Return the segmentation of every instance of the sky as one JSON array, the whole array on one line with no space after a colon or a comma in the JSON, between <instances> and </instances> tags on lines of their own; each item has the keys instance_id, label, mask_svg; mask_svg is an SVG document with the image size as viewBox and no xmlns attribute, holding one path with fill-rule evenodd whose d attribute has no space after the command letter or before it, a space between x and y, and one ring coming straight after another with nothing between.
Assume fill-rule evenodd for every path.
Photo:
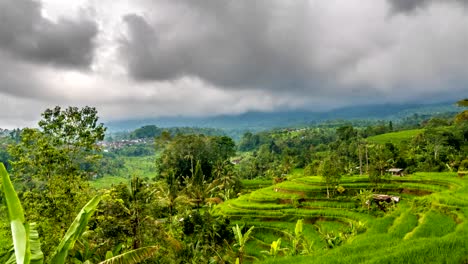
<instances>
[{"instance_id":1,"label":"sky","mask_svg":"<svg viewBox=\"0 0 468 264\"><path fill-rule=\"evenodd\" d=\"M249 111L278 111L296 109L319 111L344 106L365 104L455 101L468 96L468 1L461 0L148 0L0 0L0 128L33 126L46 108L87 105L96 107L102 120L128 119L165 116L206 116L243 113Z\"/></svg>"}]
</instances>

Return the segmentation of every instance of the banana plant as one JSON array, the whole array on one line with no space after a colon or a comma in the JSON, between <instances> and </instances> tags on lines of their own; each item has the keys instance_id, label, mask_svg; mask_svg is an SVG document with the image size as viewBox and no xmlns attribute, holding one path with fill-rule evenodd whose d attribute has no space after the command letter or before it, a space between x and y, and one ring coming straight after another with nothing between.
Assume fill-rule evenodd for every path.
<instances>
[{"instance_id":1,"label":"banana plant","mask_svg":"<svg viewBox=\"0 0 468 264\"><path fill-rule=\"evenodd\" d=\"M287 251L289 249L287 248L281 248L281 238L278 238L278 240L272 242L271 246L270 247L270 251L262 251L262 253L266 254L275 258L281 252Z\"/></svg>"},{"instance_id":2,"label":"banana plant","mask_svg":"<svg viewBox=\"0 0 468 264\"><path fill-rule=\"evenodd\" d=\"M9 215L13 241L13 247L10 251L11 255L7 262L10 264L42 264L44 261L44 256L40 248L40 243L38 234L34 223L29 224L25 220L23 208L16 192L14 189L9 176L3 164L0 164L0 172L2 180L2 184ZM95 210L100 200L100 196L96 196L85 205L79 213L71 225L50 259L49 263L60 264L64 263L68 255L68 251L73 247L77 239L79 239L86 228L88 222Z\"/></svg>"},{"instance_id":3,"label":"banana plant","mask_svg":"<svg viewBox=\"0 0 468 264\"><path fill-rule=\"evenodd\" d=\"M31 245L35 247L39 244L36 230L35 229L35 225L30 225L26 223L22 206L12 184L4 166L3 163L0 163L0 172L2 180L2 187L6 202L12 233L13 247L9 252L10 254L7 263L27 264L32 263L43 263L43 252L37 253L36 248L31 249ZM31 255L33 250L36 255ZM36 240L32 244L31 239Z\"/></svg>"},{"instance_id":4,"label":"banana plant","mask_svg":"<svg viewBox=\"0 0 468 264\"><path fill-rule=\"evenodd\" d=\"M232 228L235 238L236 242L233 247L238 247L238 256L240 263L243 263L243 259L245 252L245 246L247 242L250 238L250 236L254 228L254 226L250 227L248 231L244 234L242 234L242 228L240 228L236 223L236 226Z\"/></svg>"},{"instance_id":5,"label":"banana plant","mask_svg":"<svg viewBox=\"0 0 468 264\"><path fill-rule=\"evenodd\" d=\"M298 254L299 252L299 248L302 246L304 238L303 233L303 220L301 219L299 219L296 223L294 234L291 235L291 241L292 247L291 254L294 255Z\"/></svg>"},{"instance_id":6,"label":"banana plant","mask_svg":"<svg viewBox=\"0 0 468 264\"><path fill-rule=\"evenodd\" d=\"M145 260L151 257L158 251L159 247L157 246L147 246L149 247L144 247L127 252L121 254L116 256L112 256L110 255L106 256L106 260L99 263L100 264L133 264L140 263ZM109 253L113 253L111 252L109 251Z\"/></svg>"},{"instance_id":7,"label":"banana plant","mask_svg":"<svg viewBox=\"0 0 468 264\"><path fill-rule=\"evenodd\" d=\"M23 208L3 163L0 163L0 174L11 226L13 241L13 246L4 258L6 259L6 264L44 264L44 255L40 248L40 242L38 233L35 227L35 223L26 223ZM79 240L82 235L85 231L89 220L94 213L101 199L101 196L95 196L83 207L74 220L52 255L49 259L48 264L64 264L68 256L68 251L74 247L75 242ZM98 264L135 264L151 257L158 251L159 247L155 246L150 246L137 249L115 256L110 256L104 261ZM86 264L91 264L88 260Z\"/></svg>"}]
</instances>

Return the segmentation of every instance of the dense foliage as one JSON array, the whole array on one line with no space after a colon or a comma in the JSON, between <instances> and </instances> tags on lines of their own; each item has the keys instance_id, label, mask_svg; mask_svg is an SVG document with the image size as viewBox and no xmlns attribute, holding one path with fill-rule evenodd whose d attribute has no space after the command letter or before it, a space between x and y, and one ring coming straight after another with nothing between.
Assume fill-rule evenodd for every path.
<instances>
[{"instance_id":1,"label":"dense foliage","mask_svg":"<svg viewBox=\"0 0 468 264\"><path fill-rule=\"evenodd\" d=\"M359 122L326 122L311 127L280 129L255 133L245 132L236 147L235 141L216 130L188 128L161 129L155 126L145 126L127 134L104 140L105 127L99 123L96 110L90 107L61 109L57 107L44 111L38 129L15 130L1 141L0 157L9 167L19 199L16 205L0 206L0 260L10 259L18 250L12 250L8 218L13 221L19 220L26 229L31 225L31 240L41 242L34 244L48 262L54 262L56 249L64 247L60 241L69 234L70 226L80 226L60 258L68 263L226 263L262 261L305 261L300 255L313 255L317 263L328 262L358 263L369 259L388 264L393 257L400 263L410 263L427 250L412 245L421 243L432 249L441 249L440 256L431 253L419 259L426 261L430 258L440 261L466 261L466 178L456 179L456 172L463 176L468 168L468 124L463 114L432 116L411 116L401 120ZM98 197L82 220L77 220L81 208L94 196ZM400 203L383 201L376 198L379 193L403 198ZM7 213L10 208L17 208L24 206L24 219ZM390 168L400 168L405 177L391 177ZM381 254L379 258L364 252L364 248L373 248ZM393 247L397 253L388 253L385 248ZM442 173L412 173L421 171ZM11 184L7 192L14 192ZM0 201L6 201L2 193Z\"/></svg>"}]
</instances>

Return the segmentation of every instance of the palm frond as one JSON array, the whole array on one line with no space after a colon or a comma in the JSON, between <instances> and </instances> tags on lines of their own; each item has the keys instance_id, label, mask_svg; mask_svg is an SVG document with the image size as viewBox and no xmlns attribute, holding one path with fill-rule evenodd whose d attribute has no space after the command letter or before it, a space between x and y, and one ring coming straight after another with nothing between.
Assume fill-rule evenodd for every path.
<instances>
[{"instance_id":1,"label":"palm frond","mask_svg":"<svg viewBox=\"0 0 468 264\"><path fill-rule=\"evenodd\" d=\"M145 260L152 257L157 251L160 248L157 246L148 246L150 247L145 247L130 251L113 257L99 263L100 264L135 264L140 263Z\"/></svg>"}]
</instances>

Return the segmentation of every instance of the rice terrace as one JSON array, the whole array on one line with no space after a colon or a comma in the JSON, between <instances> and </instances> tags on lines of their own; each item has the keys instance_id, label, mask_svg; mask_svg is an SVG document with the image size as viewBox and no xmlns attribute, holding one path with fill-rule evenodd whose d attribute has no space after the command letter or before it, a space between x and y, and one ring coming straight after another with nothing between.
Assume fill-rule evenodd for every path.
<instances>
[{"instance_id":1,"label":"rice terrace","mask_svg":"<svg viewBox=\"0 0 468 264\"><path fill-rule=\"evenodd\" d=\"M343 178L340 184L343 190L331 199L327 199L325 189L319 177L302 177L260 189L225 203L221 207L221 212L235 219L239 223L255 227L251 235L253 239L247 243L246 253L261 259L261 250L270 250L271 242L281 237L283 251L276 252L277 256L290 255L291 242L290 236L294 236L295 222L299 219L303 221L303 230L300 236L305 240L302 245L310 248L302 248L294 254L299 255L301 250L309 250L314 252L313 257L298 257L276 258L265 263L445 263L449 258L451 263L462 263L466 261L468 234L466 217L468 213L467 179L458 177L456 173L416 173L400 178L393 178L380 185L375 191L397 196L402 199L397 203L385 203L382 209L369 209L377 206L375 200L368 206L368 201L372 201L372 193L366 195L364 190L374 189L367 177L353 176Z\"/></svg>"}]
</instances>

